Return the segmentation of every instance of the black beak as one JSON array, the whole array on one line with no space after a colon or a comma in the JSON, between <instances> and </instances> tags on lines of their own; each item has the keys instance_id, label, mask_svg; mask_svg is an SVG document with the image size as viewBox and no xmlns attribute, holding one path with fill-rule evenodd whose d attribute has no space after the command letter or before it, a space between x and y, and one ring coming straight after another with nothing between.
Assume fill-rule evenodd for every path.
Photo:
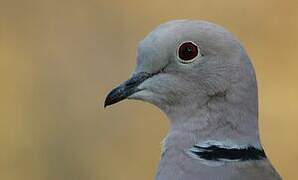
<instances>
[{"instance_id":1,"label":"black beak","mask_svg":"<svg viewBox=\"0 0 298 180\"><path fill-rule=\"evenodd\" d=\"M140 89L137 88L138 86L139 85L147 79L153 76L152 75L152 74L144 72L141 72L134 75L128 80L123 83L111 91L107 96L104 103L104 107L114 104L120 101L125 99L136 92L140 90Z\"/></svg>"}]
</instances>

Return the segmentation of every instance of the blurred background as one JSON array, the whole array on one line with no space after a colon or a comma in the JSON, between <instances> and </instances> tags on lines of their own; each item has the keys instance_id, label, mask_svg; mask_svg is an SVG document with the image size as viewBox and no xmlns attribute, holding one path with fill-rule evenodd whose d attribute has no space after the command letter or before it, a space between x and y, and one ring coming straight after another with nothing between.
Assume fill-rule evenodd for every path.
<instances>
[{"instance_id":1,"label":"blurred background","mask_svg":"<svg viewBox=\"0 0 298 180\"><path fill-rule=\"evenodd\" d=\"M125 101L107 109L103 109L103 102L106 94L115 86L127 78L134 69L137 43L149 32L158 25L169 20L186 18L208 20L222 25L234 33L242 42L252 59L256 69L259 84L260 122L261 139L269 157L284 179L294 180L298 179L297 167L298 157L298 133L297 128L298 86L297 82L298 52L298 1L273 0L269 1L249 0L244 1L234 0L227 1L217 0L196 0L188 1L166 0L160 1L156 0L146 1L129 0L125 1L81 0L68 1L64 0L0 0L0 99L0 179L7 180L153 180L160 155L160 143L167 131L168 121L162 112L150 104L133 101Z\"/></svg>"}]
</instances>

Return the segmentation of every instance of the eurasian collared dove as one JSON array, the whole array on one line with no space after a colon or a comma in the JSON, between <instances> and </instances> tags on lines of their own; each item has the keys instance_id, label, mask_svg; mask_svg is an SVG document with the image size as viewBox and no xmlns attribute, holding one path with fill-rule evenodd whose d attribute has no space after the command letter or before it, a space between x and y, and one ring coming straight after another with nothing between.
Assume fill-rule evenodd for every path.
<instances>
[{"instance_id":1,"label":"eurasian collared dove","mask_svg":"<svg viewBox=\"0 0 298 180\"><path fill-rule=\"evenodd\" d=\"M131 78L110 92L105 101L105 107L127 98L146 101L155 105L165 112L170 120L170 129L164 141L161 159L156 176L156 180L276 180L281 178L270 163L265 154L260 142L258 127L258 105L257 84L254 69L248 56L238 40L230 33L220 26L204 21L178 20L160 25L143 40L139 44L136 68Z\"/></svg>"}]
</instances>

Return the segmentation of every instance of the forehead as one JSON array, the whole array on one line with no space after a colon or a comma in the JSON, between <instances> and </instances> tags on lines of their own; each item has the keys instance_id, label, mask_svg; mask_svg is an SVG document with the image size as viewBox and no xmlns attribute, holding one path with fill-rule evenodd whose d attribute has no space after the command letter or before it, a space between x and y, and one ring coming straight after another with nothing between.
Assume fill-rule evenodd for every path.
<instances>
[{"instance_id":1,"label":"forehead","mask_svg":"<svg viewBox=\"0 0 298 180\"><path fill-rule=\"evenodd\" d=\"M179 22L169 22L171 23L166 23L159 26L146 36L143 41L142 40L140 44L141 48L143 46L147 47L152 45L157 46L159 46L169 44L175 44L179 42L179 40L189 38L189 39L193 39L196 31L195 27L188 27L182 26L183 24Z\"/></svg>"},{"instance_id":2,"label":"forehead","mask_svg":"<svg viewBox=\"0 0 298 180\"><path fill-rule=\"evenodd\" d=\"M176 21L171 21L167 23L163 24L159 26L146 36L140 43L139 49L151 47L165 48L165 49L174 47L173 46L177 47L181 43L187 41L192 41L201 44L207 48L213 46L226 44L231 44L235 43L235 39L232 34L227 31L222 27L215 24L203 21L178 20Z\"/></svg>"},{"instance_id":3,"label":"forehead","mask_svg":"<svg viewBox=\"0 0 298 180\"><path fill-rule=\"evenodd\" d=\"M159 26L146 36L140 43L138 48L137 59L137 64L138 70L146 69L146 70L150 69L155 70L159 67L163 67L165 64L169 63L171 59L176 58L177 49L182 42L191 41L195 43L199 46L201 52L205 54L209 54L234 53L235 45L238 46L237 42L230 33L223 28L215 24L203 21L176 20L168 22Z\"/></svg>"}]
</instances>

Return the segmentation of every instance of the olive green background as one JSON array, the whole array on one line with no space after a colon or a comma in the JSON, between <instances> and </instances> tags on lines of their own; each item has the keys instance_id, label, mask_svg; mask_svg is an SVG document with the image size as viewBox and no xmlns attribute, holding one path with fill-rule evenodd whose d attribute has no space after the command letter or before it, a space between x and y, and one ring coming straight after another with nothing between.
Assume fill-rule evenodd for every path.
<instances>
[{"instance_id":1,"label":"olive green background","mask_svg":"<svg viewBox=\"0 0 298 180\"><path fill-rule=\"evenodd\" d=\"M167 131L168 121L162 112L150 104L133 101L126 101L107 109L103 109L103 101L109 90L127 78L134 69L136 50L139 41L156 26L169 20L186 18L208 20L222 25L234 33L242 42L252 59L256 69L259 86L261 139L269 157L284 179L298 180L297 164L298 160L298 121L297 117L298 111L298 58L298 5L297 1L273 0L269 1L251 0L242 1L236 0L194 0L190 1L164 0L139 1L135 0L124 1L78 0L0 0L0 111L0 179L7 180L150 180L154 178L160 152L160 143Z\"/></svg>"}]
</instances>

